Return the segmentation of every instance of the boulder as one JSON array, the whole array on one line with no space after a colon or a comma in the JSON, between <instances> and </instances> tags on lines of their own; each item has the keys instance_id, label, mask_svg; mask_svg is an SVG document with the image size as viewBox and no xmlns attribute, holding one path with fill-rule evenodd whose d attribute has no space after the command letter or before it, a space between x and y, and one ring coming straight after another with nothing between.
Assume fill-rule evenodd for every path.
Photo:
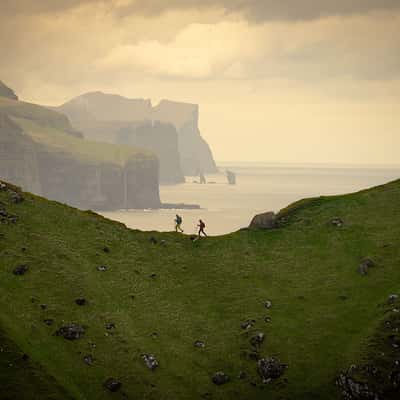
<instances>
[{"instance_id":1,"label":"boulder","mask_svg":"<svg viewBox=\"0 0 400 400\"><path fill-rule=\"evenodd\" d=\"M154 371L159 365L159 364L154 355L150 354L143 354L142 357L146 365L149 369Z\"/></svg>"},{"instance_id":2,"label":"boulder","mask_svg":"<svg viewBox=\"0 0 400 400\"><path fill-rule=\"evenodd\" d=\"M247 320L241 324L241 328L245 330L251 329L255 324L257 322L254 320L249 320L251 319Z\"/></svg>"},{"instance_id":3,"label":"boulder","mask_svg":"<svg viewBox=\"0 0 400 400\"><path fill-rule=\"evenodd\" d=\"M203 341L197 340L194 342L194 346L198 348L203 348L205 347L205 343Z\"/></svg>"},{"instance_id":4,"label":"boulder","mask_svg":"<svg viewBox=\"0 0 400 400\"><path fill-rule=\"evenodd\" d=\"M364 258L361 262L359 266L358 270L361 275L367 275L370 268L375 267L376 265L374 261L370 258Z\"/></svg>"},{"instance_id":5,"label":"boulder","mask_svg":"<svg viewBox=\"0 0 400 400\"><path fill-rule=\"evenodd\" d=\"M249 226L250 229L272 229L276 227L277 225L277 218L275 213L273 212L268 212L260 214L259 214L254 217L251 222Z\"/></svg>"},{"instance_id":6,"label":"boulder","mask_svg":"<svg viewBox=\"0 0 400 400\"><path fill-rule=\"evenodd\" d=\"M98 266L97 269L99 271L103 271L101 272L106 271L108 270L108 267L104 265L100 265L102 266Z\"/></svg>"},{"instance_id":7,"label":"boulder","mask_svg":"<svg viewBox=\"0 0 400 400\"><path fill-rule=\"evenodd\" d=\"M223 372L221 371L219 371L214 374L212 378L212 382L216 385L222 385L228 383L230 380L229 376Z\"/></svg>"},{"instance_id":8,"label":"boulder","mask_svg":"<svg viewBox=\"0 0 400 400\"><path fill-rule=\"evenodd\" d=\"M265 337L265 334L262 332L260 332L255 335L251 337L250 342L252 346L257 347L261 345L264 341Z\"/></svg>"},{"instance_id":9,"label":"boulder","mask_svg":"<svg viewBox=\"0 0 400 400\"><path fill-rule=\"evenodd\" d=\"M394 304L398 299L400 297L396 294L391 294L388 298L388 304Z\"/></svg>"},{"instance_id":10,"label":"boulder","mask_svg":"<svg viewBox=\"0 0 400 400\"><path fill-rule=\"evenodd\" d=\"M109 378L104 382L103 386L111 392L116 392L121 388L122 384L121 382L114 378Z\"/></svg>"},{"instance_id":11,"label":"boulder","mask_svg":"<svg viewBox=\"0 0 400 400\"><path fill-rule=\"evenodd\" d=\"M83 358L83 362L84 360L85 364L89 365L93 365L94 360L92 355L85 355Z\"/></svg>"},{"instance_id":12,"label":"boulder","mask_svg":"<svg viewBox=\"0 0 400 400\"><path fill-rule=\"evenodd\" d=\"M77 298L75 301L76 304L80 306L86 305L87 302L85 298L79 297L81 298Z\"/></svg>"},{"instance_id":13,"label":"boulder","mask_svg":"<svg viewBox=\"0 0 400 400\"><path fill-rule=\"evenodd\" d=\"M25 274L29 269L30 268L26 265L19 265L13 269L13 274L16 275L20 276Z\"/></svg>"},{"instance_id":14,"label":"boulder","mask_svg":"<svg viewBox=\"0 0 400 400\"><path fill-rule=\"evenodd\" d=\"M331 225L332 225L336 227L342 227L344 224L343 220L340 218L334 218L330 220Z\"/></svg>"},{"instance_id":15,"label":"boulder","mask_svg":"<svg viewBox=\"0 0 400 400\"><path fill-rule=\"evenodd\" d=\"M22 202L24 200L23 196L19 193L14 191L10 191L10 193L11 201L16 204L18 204Z\"/></svg>"},{"instance_id":16,"label":"boulder","mask_svg":"<svg viewBox=\"0 0 400 400\"><path fill-rule=\"evenodd\" d=\"M68 340L75 340L79 339L84 335L85 331L85 329L81 326L75 323L63 326L57 331L55 333L56 336L61 336Z\"/></svg>"},{"instance_id":17,"label":"boulder","mask_svg":"<svg viewBox=\"0 0 400 400\"><path fill-rule=\"evenodd\" d=\"M350 371L346 373L341 373L337 379L336 384L340 390L342 395L342 398L346 400L378 400L378 396L373 392L369 389L368 384L363 382L359 382L352 378Z\"/></svg>"},{"instance_id":18,"label":"boulder","mask_svg":"<svg viewBox=\"0 0 400 400\"><path fill-rule=\"evenodd\" d=\"M264 308L270 309L272 306L272 302L269 300L267 300L264 305L266 307Z\"/></svg>"},{"instance_id":19,"label":"boulder","mask_svg":"<svg viewBox=\"0 0 400 400\"><path fill-rule=\"evenodd\" d=\"M273 379L279 378L284 372L286 366L277 359L273 357L269 357L267 358L263 358L258 361L258 372L262 379L264 383L267 383Z\"/></svg>"}]
</instances>

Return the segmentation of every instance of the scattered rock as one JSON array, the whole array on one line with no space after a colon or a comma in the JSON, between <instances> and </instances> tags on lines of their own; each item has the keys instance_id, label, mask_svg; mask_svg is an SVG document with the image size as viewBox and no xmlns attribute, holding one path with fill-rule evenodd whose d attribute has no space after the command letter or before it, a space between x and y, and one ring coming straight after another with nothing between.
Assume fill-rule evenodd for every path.
<instances>
[{"instance_id":1,"label":"scattered rock","mask_svg":"<svg viewBox=\"0 0 400 400\"><path fill-rule=\"evenodd\" d=\"M85 355L83 358L83 360L86 364L91 366L92 364L93 366L94 360L94 359L92 355Z\"/></svg>"},{"instance_id":2,"label":"scattered rock","mask_svg":"<svg viewBox=\"0 0 400 400\"><path fill-rule=\"evenodd\" d=\"M254 217L251 222L249 226L250 229L272 229L276 227L276 214L273 212L268 212L260 214L259 214Z\"/></svg>"},{"instance_id":3,"label":"scattered rock","mask_svg":"<svg viewBox=\"0 0 400 400\"><path fill-rule=\"evenodd\" d=\"M245 330L251 329L255 324L257 322L254 320L249 320L251 319L247 320L241 324L241 328Z\"/></svg>"},{"instance_id":4,"label":"scattered rock","mask_svg":"<svg viewBox=\"0 0 400 400\"><path fill-rule=\"evenodd\" d=\"M155 370L159 365L159 364L154 355L150 354L143 354L142 357L147 367L151 370Z\"/></svg>"},{"instance_id":5,"label":"scattered rock","mask_svg":"<svg viewBox=\"0 0 400 400\"><path fill-rule=\"evenodd\" d=\"M368 384L364 383L358 382L351 377L351 371L347 371L349 372L340 374L336 381L336 385L338 386L341 391L342 397L346 400L378 400L378 396L370 390Z\"/></svg>"},{"instance_id":6,"label":"scattered rock","mask_svg":"<svg viewBox=\"0 0 400 400\"><path fill-rule=\"evenodd\" d=\"M240 371L238 377L240 380L243 380L247 378L247 373L244 371Z\"/></svg>"},{"instance_id":7,"label":"scattered rock","mask_svg":"<svg viewBox=\"0 0 400 400\"><path fill-rule=\"evenodd\" d=\"M165 240L161 240L160 243L160 245L165 246L167 245L165 244L167 244Z\"/></svg>"},{"instance_id":8,"label":"scattered rock","mask_svg":"<svg viewBox=\"0 0 400 400\"><path fill-rule=\"evenodd\" d=\"M52 319L46 319L42 321L48 326L52 326L54 324L54 320Z\"/></svg>"},{"instance_id":9,"label":"scattered rock","mask_svg":"<svg viewBox=\"0 0 400 400\"><path fill-rule=\"evenodd\" d=\"M40 308L43 310L46 310L47 308L47 304L40 304Z\"/></svg>"},{"instance_id":10,"label":"scattered rock","mask_svg":"<svg viewBox=\"0 0 400 400\"><path fill-rule=\"evenodd\" d=\"M266 323L270 323L271 321L271 317L269 316L265 316L264 320Z\"/></svg>"},{"instance_id":11,"label":"scattered rock","mask_svg":"<svg viewBox=\"0 0 400 400\"><path fill-rule=\"evenodd\" d=\"M23 196L19 193L14 191L10 191L10 193L11 201L16 204L18 204L22 202L24 200Z\"/></svg>"},{"instance_id":12,"label":"scattered rock","mask_svg":"<svg viewBox=\"0 0 400 400\"><path fill-rule=\"evenodd\" d=\"M252 337L251 336L250 342L252 346L257 347L261 345L263 343L265 338L265 334L262 332L260 332L258 333Z\"/></svg>"},{"instance_id":13,"label":"scattered rock","mask_svg":"<svg viewBox=\"0 0 400 400\"><path fill-rule=\"evenodd\" d=\"M214 374L212 378L212 382L216 385L222 385L228 383L230 380L229 376L227 375L223 372L219 371Z\"/></svg>"},{"instance_id":14,"label":"scattered rock","mask_svg":"<svg viewBox=\"0 0 400 400\"><path fill-rule=\"evenodd\" d=\"M158 338L158 333L156 332L154 332L149 335L154 339Z\"/></svg>"},{"instance_id":15,"label":"scattered rock","mask_svg":"<svg viewBox=\"0 0 400 400\"><path fill-rule=\"evenodd\" d=\"M108 269L108 267L104 265L100 265L102 266L98 266L97 269L99 271L107 271Z\"/></svg>"},{"instance_id":16,"label":"scattered rock","mask_svg":"<svg viewBox=\"0 0 400 400\"><path fill-rule=\"evenodd\" d=\"M59 330L55 332L56 337L57 336L61 336L68 340L76 340L81 338L84 334L85 333L85 329L81 326L77 324L70 324L68 325L62 326Z\"/></svg>"},{"instance_id":17,"label":"scattered rock","mask_svg":"<svg viewBox=\"0 0 400 400\"><path fill-rule=\"evenodd\" d=\"M344 224L343 220L340 218L334 218L330 221L333 226L338 227L342 227Z\"/></svg>"},{"instance_id":18,"label":"scattered rock","mask_svg":"<svg viewBox=\"0 0 400 400\"><path fill-rule=\"evenodd\" d=\"M20 276L25 274L29 269L30 268L26 265L20 265L16 267L15 267L12 274Z\"/></svg>"},{"instance_id":19,"label":"scattered rock","mask_svg":"<svg viewBox=\"0 0 400 400\"><path fill-rule=\"evenodd\" d=\"M24 353L21 358L23 361L28 361L30 357L25 353Z\"/></svg>"},{"instance_id":20,"label":"scattered rock","mask_svg":"<svg viewBox=\"0 0 400 400\"><path fill-rule=\"evenodd\" d=\"M396 294L391 294L388 298L388 304L394 304L398 299L400 297Z\"/></svg>"},{"instance_id":21,"label":"scattered rock","mask_svg":"<svg viewBox=\"0 0 400 400\"><path fill-rule=\"evenodd\" d=\"M117 392L121 387L122 385L123 384L114 378L109 378L104 382L103 386L107 389L112 392Z\"/></svg>"},{"instance_id":22,"label":"scattered rock","mask_svg":"<svg viewBox=\"0 0 400 400\"><path fill-rule=\"evenodd\" d=\"M106 322L105 327L107 330L115 329L115 324L113 323L107 323Z\"/></svg>"},{"instance_id":23,"label":"scattered rock","mask_svg":"<svg viewBox=\"0 0 400 400\"><path fill-rule=\"evenodd\" d=\"M205 348L205 343L203 341L197 340L194 342L194 346L198 348Z\"/></svg>"},{"instance_id":24,"label":"scattered rock","mask_svg":"<svg viewBox=\"0 0 400 400\"><path fill-rule=\"evenodd\" d=\"M362 260L359 266L358 270L361 275L367 275L369 269L376 266L375 262L371 259L370 258L366 258Z\"/></svg>"},{"instance_id":25,"label":"scattered rock","mask_svg":"<svg viewBox=\"0 0 400 400\"><path fill-rule=\"evenodd\" d=\"M272 302L268 300L268 301L265 302L265 308L270 309L272 306Z\"/></svg>"},{"instance_id":26,"label":"scattered rock","mask_svg":"<svg viewBox=\"0 0 400 400\"><path fill-rule=\"evenodd\" d=\"M269 357L267 358L263 358L258 361L258 372L262 379L264 383L268 383L273 379L279 378L283 373L286 367L286 366L277 359L273 357Z\"/></svg>"},{"instance_id":27,"label":"scattered rock","mask_svg":"<svg viewBox=\"0 0 400 400\"><path fill-rule=\"evenodd\" d=\"M150 278L154 278L153 279L157 277L157 274L156 273L152 273L150 276Z\"/></svg>"},{"instance_id":28,"label":"scattered rock","mask_svg":"<svg viewBox=\"0 0 400 400\"><path fill-rule=\"evenodd\" d=\"M1 182L0 183L0 191L6 191L7 189L7 185L5 183Z\"/></svg>"},{"instance_id":29,"label":"scattered rock","mask_svg":"<svg viewBox=\"0 0 400 400\"><path fill-rule=\"evenodd\" d=\"M87 304L85 303L87 303L85 298L81 297L79 299L78 297L75 301L76 304L80 306L83 306Z\"/></svg>"},{"instance_id":30,"label":"scattered rock","mask_svg":"<svg viewBox=\"0 0 400 400\"><path fill-rule=\"evenodd\" d=\"M103 246L103 252L108 253L110 253L110 251L109 247L105 246L104 248Z\"/></svg>"},{"instance_id":31,"label":"scattered rock","mask_svg":"<svg viewBox=\"0 0 400 400\"><path fill-rule=\"evenodd\" d=\"M155 237L150 237L149 241L153 244L155 245L155 243L156 245L158 241L157 240Z\"/></svg>"}]
</instances>

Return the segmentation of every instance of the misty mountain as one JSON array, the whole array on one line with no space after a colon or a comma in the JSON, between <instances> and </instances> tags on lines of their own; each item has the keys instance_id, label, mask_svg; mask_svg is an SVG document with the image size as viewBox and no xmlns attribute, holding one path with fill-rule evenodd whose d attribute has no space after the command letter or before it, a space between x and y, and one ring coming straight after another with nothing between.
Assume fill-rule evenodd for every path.
<instances>
[{"instance_id":1,"label":"misty mountain","mask_svg":"<svg viewBox=\"0 0 400 400\"><path fill-rule=\"evenodd\" d=\"M201 136L198 126L199 105L162 100L157 106L153 107L149 99L131 99L116 95L99 92L90 92L77 97L57 108L57 110L66 114L76 128L83 132L88 139L113 143L145 144L147 148L155 152L160 157L160 178L163 183L177 183L183 181L183 175L194 175L202 171L206 173L216 172L216 166L209 146ZM179 166L175 160L179 160ZM143 137L147 134L148 138Z\"/></svg>"},{"instance_id":2,"label":"misty mountain","mask_svg":"<svg viewBox=\"0 0 400 400\"><path fill-rule=\"evenodd\" d=\"M74 129L65 115L41 106L16 100L9 96L0 98L0 177L37 194L81 208L110 210L125 208L156 208L160 206L158 186L158 175L159 163L155 154L135 147L92 142L83 139L81 134Z\"/></svg>"}]
</instances>

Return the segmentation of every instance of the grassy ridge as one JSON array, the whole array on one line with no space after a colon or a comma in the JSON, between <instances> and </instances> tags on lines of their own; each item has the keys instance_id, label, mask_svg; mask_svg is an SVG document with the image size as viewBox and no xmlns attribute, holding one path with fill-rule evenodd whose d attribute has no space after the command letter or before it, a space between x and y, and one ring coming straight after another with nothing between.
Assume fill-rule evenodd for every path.
<instances>
[{"instance_id":1,"label":"grassy ridge","mask_svg":"<svg viewBox=\"0 0 400 400\"><path fill-rule=\"evenodd\" d=\"M244 231L191 243L188 237L172 233L147 233L126 229L123 225L27 194L24 203L13 205L7 192L0 192L0 198L9 213L19 215L17 224L0 224L0 325L5 337L12 341L63 388L72 397L78 399L107 399L111 396L101 385L111 375L123 383L121 391L113 396L119 398L170 399L328 399L338 398L334 383L338 372L364 356L370 339L382 322L382 311L378 306L391 294L400 291L400 181L355 194L315 200L285 212L286 225L271 231ZM244 353L250 350L249 337L260 330L267 335L259 353L278 357L289 366L283 377L268 385L262 384L256 370L256 362L247 358ZM72 343L52 334L62 325L71 321L87 326L85 337ZM358 275L357 268L361 259L367 256L372 257L378 265L366 276ZM141 358L142 353L153 353L161 364L156 371L148 371ZM212 374L221 370L231 376L231 382L217 388L211 381ZM30 270L23 276L15 276L10 272L18 264L27 264ZM253 330L246 332L240 328L240 323L249 318L257 321ZM340 229L328 223L335 217L341 217L345 223ZM85 354L94 355L94 364L90 367L82 361ZM89 304L78 307L73 300L83 295ZM205 349L194 348L195 339L206 343ZM248 377L241 381L237 377L240 371L246 371ZM117 327L109 331L104 326L111 321ZM267 299L273 302L269 311L263 306ZM54 326L47 326L42 320L54 319ZM110 268L104 272L96 271L100 264ZM272 318L270 324L264 321L266 314ZM159 243L152 244L149 237L155 237ZM44 386L42 392L54 390ZM39 304L48 305L44 311Z\"/></svg>"}]
</instances>

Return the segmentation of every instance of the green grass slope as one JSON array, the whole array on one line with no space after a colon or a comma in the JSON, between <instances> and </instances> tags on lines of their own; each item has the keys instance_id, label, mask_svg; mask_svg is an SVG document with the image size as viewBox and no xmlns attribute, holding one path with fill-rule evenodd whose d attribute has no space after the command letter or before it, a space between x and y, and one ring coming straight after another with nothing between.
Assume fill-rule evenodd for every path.
<instances>
[{"instance_id":1,"label":"green grass slope","mask_svg":"<svg viewBox=\"0 0 400 400\"><path fill-rule=\"evenodd\" d=\"M24 369L25 379L4 360L4 352L0 352L0 376L7 378L7 398L20 399L22 384L31 395L35 381L37 398L114 399L336 399L339 395L334 382L340 371L359 361L373 359L377 353L399 358L398 348L391 346L386 351L388 333L382 331L385 319L391 311L381 307L390 294L400 292L400 180L373 189L350 195L315 199L300 203L283 211L284 222L280 228L268 231L243 231L193 242L186 236L173 233L148 233L127 229L121 224L28 194L22 203L14 204L8 191L0 191L0 201L7 214L19 217L15 223L4 217L0 227L0 326L2 342L11 342L20 354L28 353L30 365ZM263 383L257 372L257 363L249 357L251 336L258 332L265 332L265 340L259 349L260 356L274 356L289 366L282 377L267 384ZM69 341L53 333L65 323L78 323L86 327L85 335L77 341ZM120 392L111 393L102 386L109 376L123 382ZM366 277L357 272L361 260L367 256L376 261ZM155 371L148 370L140 356L153 353L160 363ZM210 381L216 371L223 371L232 378L225 385L217 386ZM16 276L11 271L22 263L30 268L24 276ZM256 320L255 326L246 332L239 325L248 318ZM339 228L329 222L334 217L341 217L345 224ZM88 301L84 306L75 305L75 299L82 296ZM88 365L82 360L86 354L94 357L93 365ZM206 347L198 348L193 345L196 340L204 341ZM99 265L107 265L108 271L97 271ZM245 379L237 378L241 370L247 373ZM107 323L115 323L115 329L105 329ZM267 300L273 302L270 310L264 307ZM55 321L50 327L44 323L47 318ZM157 239L156 245L150 241L151 236Z\"/></svg>"},{"instance_id":2,"label":"green grass slope","mask_svg":"<svg viewBox=\"0 0 400 400\"><path fill-rule=\"evenodd\" d=\"M83 140L79 133L72 128L66 116L57 112L35 104L18 101L0 97L0 112L7 115L35 142L45 146L50 151L67 153L81 161L96 163L107 162L117 165L123 165L130 159L142 160L143 159L154 159L155 155L148 151L130 146L112 145L104 143L100 143Z\"/></svg>"}]
</instances>

